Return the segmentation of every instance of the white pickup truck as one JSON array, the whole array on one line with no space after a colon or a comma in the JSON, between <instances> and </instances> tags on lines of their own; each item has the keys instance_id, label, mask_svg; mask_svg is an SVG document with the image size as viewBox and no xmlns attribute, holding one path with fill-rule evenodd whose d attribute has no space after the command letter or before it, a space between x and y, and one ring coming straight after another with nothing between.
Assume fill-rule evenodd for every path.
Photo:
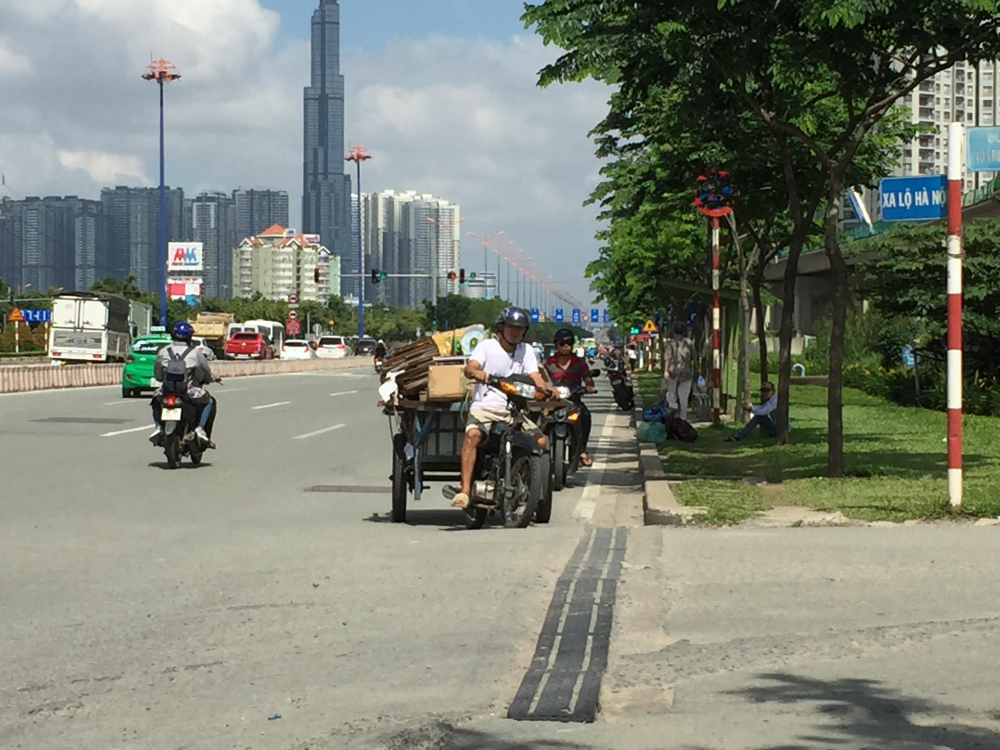
<instances>
[{"instance_id":1,"label":"white pickup truck","mask_svg":"<svg viewBox=\"0 0 1000 750\"><path fill-rule=\"evenodd\" d=\"M131 338L129 301L123 297L101 292L68 292L56 295L52 300L52 311L49 335L49 355L52 360L64 362L123 362L128 354Z\"/></svg>"}]
</instances>

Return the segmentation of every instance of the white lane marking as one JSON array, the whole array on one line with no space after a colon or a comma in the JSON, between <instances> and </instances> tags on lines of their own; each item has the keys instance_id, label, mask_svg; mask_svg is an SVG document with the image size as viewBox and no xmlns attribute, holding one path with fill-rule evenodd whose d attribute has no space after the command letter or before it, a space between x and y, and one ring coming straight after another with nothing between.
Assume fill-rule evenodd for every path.
<instances>
[{"instance_id":1,"label":"white lane marking","mask_svg":"<svg viewBox=\"0 0 1000 750\"><path fill-rule=\"evenodd\" d=\"M338 430L346 426L345 424L339 424L334 426L326 428L313 432L298 436L292 439L299 440L307 439Z\"/></svg>"},{"instance_id":2,"label":"white lane marking","mask_svg":"<svg viewBox=\"0 0 1000 750\"><path fill-rule=\"evenodd\" d=\"M603 478L607 464L602 460L596 459L588 473L588 482L573 512L573 518L588 524L591 521L595 512L598 498L601 494ZM606 445L612 434L615 427L615 420L613 415L609 414L605 418L605 423L601 432L599 444Z\"/></svg>"},{"instance_id":3,"label":"white lane marking","mask_svg":"<svg viewBox=\"0 0 1000 750\"><path fill-rule=\"evenodd\" d=\"M134 433L154 429L154 424L146 426L124 430L111 432L103 434L99 437L105 438Z\"/></svg>"},{"instance_id":4,"label":"white lane marking","mask_svg":"<svg viewBox=\"0 0 1000 750\"><path fill-rule=\"evenodd\" d=\"M107 402L102 405L104 406L111 406L126 405L140 403L146 404L147 402L140 398L138 399L124 399L114 402Z\"/></svg>"},{"instance_id":5,"label":"white lane marking","mask_svg":"<svg viewBox=\"0 0 1000 750\"><path fill-rule=\"evenodd\" d=\"M288 405L292 402L281 402L253 407L252 410L263 410L277 407L287 405Z\"/></svg>"},{"instance_id":6,"label":"white lane marking","mask_svg":"<svg viewBox=\"0 0 1000 750\"><path fill-rule=\"evenodd\" d=\"M356 390L351 390L353 391L348 391L332 393L329 395L332 397L351 395L357 394L359 392Z\"/></svg>"},{"instance_id":7,"label":"white lane marking","mask_svg":"<svg viewBox=\"0 0 1000 750\"><path fill-rule=\"evenodd\" d=\"M245 392L251 390L250 388L224 389L220 388L213 390L213 395L217 396L222 395L234 393Z\"/></svg>"}]
</instances>

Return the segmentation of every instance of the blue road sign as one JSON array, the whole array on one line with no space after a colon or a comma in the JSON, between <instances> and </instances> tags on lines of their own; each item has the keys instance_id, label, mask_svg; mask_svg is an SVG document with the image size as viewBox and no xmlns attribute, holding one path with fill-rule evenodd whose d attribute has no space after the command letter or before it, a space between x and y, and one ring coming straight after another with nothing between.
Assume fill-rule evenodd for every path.
<instances>
[{"instance_id":1,"label":"blue road sign","mask_svg":"<svg viewBox=\"0 0 1000 750\"><path fill-rule=\"evenodd\" d=\"M600 312L598 308L592 308L590 311L590 323L598 323L600 319Z\"/></svg>"},{"instance_id":2,"label":"blue road sign","mask_svg":"<svg viewBox=\"0 0 1000 750\"><path fill-rule=\"evenodd\" d=\"M581 324L581 310L575 307L572 311L572 322L575 324Z\"/></svg>"},{"instance_id":3,"label":"blue road sign","mask_svg":"<svg viewBox=\"0 0 1000 750\"><path fill-rule=\"evenodd\" d=\"M556 308L554 312L554 316L555 322L560 323L564 323L564 310L561 308Z\"/></svg>"},{"instance_id":4,"label":"blue road sign","mask_svg":"<svg viewBox=\"0 0 1000 750\"><path fill-rule=\"evenodd\" d=\"M610 313L608 309L604 309L603 314L603 321L606 325L607 324L611 323L611 318Z\"/></svg>"},{"instance_id":5,"label":"blue road sign","mask_svg":"<svg viewBox=\"0 0 1000 750\"><path fill-rule=\"evenodd\" d=\"M991 172L1000 171L1000 127L975 127L967 129L967 171L987 171Z\"/></svg>"},{"instance_id":6,"label":"blue road sign","mask_svg":"<svg viewBox=\"0 0 1000 750\"><path fill-rule=\"evenodd\" d=\"M51 311L47 309L32 309L20 308L26 322L31 323L48 323L51 319Z\"/></svg>"},{"instance_id":7,"label":"blue road sign","mask_svg":"<svg viewBox=\"0 0 1000 750\"><path fill-rule=\"evenodd\" d=\"M929 175L927 176L883 178L880 183L880 192L882 219L888 221L923 221L940 219L946 217L946 177L942 175Z\"/></svg>"},{"instance_id":8,"label":"blue road sign","mask_svg":"<svg viewBox=\"0 0 1000 750\"><path fill-rule=\"evenodd\" d=\"M531 308L530 312L530 316L531 322L536 323L540 322L540 312L538 308Z\"/></svg>"}]
</instances>

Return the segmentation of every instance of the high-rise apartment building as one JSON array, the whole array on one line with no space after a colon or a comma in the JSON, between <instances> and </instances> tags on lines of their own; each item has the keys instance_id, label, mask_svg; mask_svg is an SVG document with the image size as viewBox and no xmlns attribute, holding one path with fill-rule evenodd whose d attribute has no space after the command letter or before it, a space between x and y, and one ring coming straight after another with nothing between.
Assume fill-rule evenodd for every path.
<instances>
[{"instance_id":1,"label":"high-rise apartment building","mask_svg":"<svg viewBox=\"0 0 1000 750\"><path fill-rule=\"evenodd\" d=\"M102 189L101 200L111 221L110 260L111 273L121 278L129 274L134 275L140 288L146 291L156 291L159 287L159 188L119 187ZM167 188L165 194L167 234L167 242L180 242L190 240L190 223L186 221L184 192L181 188L173 189Z\"/></svg>"},{"instance_id":2,"label":"high-rise apartment building","mask_svg":"<svg viewBox=\"0 0 1000 750\"><path fill-rule=\"evenodd\" d=\"M258 292L268 299L285 300L293 293L302 300L326 301L333 293L339 293L340 273L339 259L317 241L315 235L293 234L280 225L273 225L257 235L246 238L232 251L233 287L239 296L250 297Z\"/></svg>"},{"instance_id":3,"label":"high-rise apartment building","mask_svg":"<svg viewBox=\"0 0 1000 750\"><path fill-rule=\"evenodd\" d=\"M236 236L240 239L253 236L274 225L289 226L289 197L287 191L279 190L237 189L232 193L236 214Z\"/></svg>"},{"instance_id":4,"label":"high-rise apartment building","mask_svg":"<svg viewBox=\"0 0 1000 750\"><path fill-rule=\"evenodd\" d=\"M111 228L109 218L101 202L69 196L63 197L31 197L18 201L7 199L0 201L0 275L10 286L44 291L52 286L69 290L86 289L98 279L112 272L110 248Z\"/></svg>"},{"instance_id":5,"label":"high-rise apartment building","mask_svg":"<svg viewBox=\"0 0 1000 750\"><path fill-rule=\"evenodd\" d=\"M351 178L345 173L344 102L344 79L340 72L340 10L337 0L322 0L311 18L311 81L304 91L303 229L306 234L318 234L325 246L342 259L344 274L360 272L356 258L350 253L351 225ZM352 278L345 278L341 287L346 294L357 282Z\"/></svg>"},{"instance_id":6,"label":"high-rise apartment building","mask_svg":"<svg viewBox=\"0 0 1000 750\"><path fill-rule=\"evenodd\" d=\"M205 192L186 202L185 211L190 217L190 240L203 243L204 275L204 296L226 299L232 297L233 260L232 249L237 246L238 238L236 227L236 203L230 195L220 192Z\"/></svg>"},{"instance_id":7,"label":"high-rise apartment building","mask_svg":"<svg viewBox=\"0 0 1000 750\"><path fill-rule=\"evenodd\" d=\"M460 263L460 207L432 195L409 191L398 193L391 191L362 195L362 228L363 252L367 268L377 268L391 276L375 287L366 276L366 299L380 301L395 305L420 307L424 301L443 296L447 293L458 294L458 280L450 281L447 277L450 272L458 272ZM404 278L392 278L398 273Z\"/></svg>"}]
</instances>

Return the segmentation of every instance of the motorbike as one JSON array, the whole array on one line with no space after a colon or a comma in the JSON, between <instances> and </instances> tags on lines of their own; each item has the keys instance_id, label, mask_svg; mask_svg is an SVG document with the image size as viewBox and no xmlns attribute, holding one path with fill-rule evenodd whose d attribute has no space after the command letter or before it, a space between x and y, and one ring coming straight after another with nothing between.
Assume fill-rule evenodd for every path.
<instances>
[{"instance_id":1,"label":"motorbike","mask_svg":"<svg viewBox=\"0 0 1000 750\"><path fill-rule=\"evenodd\" d=\"M623 364L616 360L608 362L607 373L611 384L614 397L616 403L623 411L629 411L634 409L634 390L629 380Z\"/></svg>"},{"instance_id":2,"label":"motorbike","mask_svg":"<svg viewBox=\"0 0 1000 750\"><path fill-rule=\"evenodd\" d=\"M201 463L205 449L195 432L199 419L200 411L198 406L185 396L172 394L165 394L157 397L160 407L160 418L164 434L158 447L162 447L170 469L177 469L180 465L183 457L187 456L195 466ZM221 379L214 381L221 384Z\"/></svg>"},{"instance_id":3,"label":"motorbike","mask_svg":"<svg viewBox=\"0 0 1000 750\"><path fill-rule=\"evenodd\" d=\"M540 502L547 493L549 470L549 455L539 445L535 437L525 432L524 427L529 404L533 401L544 401L547 397L545 393L537 390L529 376L514 376L507 378L490 376L486 384L502 392L508 398L508 406L513 418L510 424L494 424L491 433L480 444L474 471L469 506L465 509L468 529L481 529L489 514L500 512L506 528L524 528L529 525Z\"/></svg>"},{"instance_id":4,"label":"motorbike","mask_svg":"<svg viewBox=\"0 0 1000 750\"><path fill-rule=\"evenodd\" d=\"M565 406L554 410L546 417L543 430L549 440L553 490L559 491L565 486L567 478L579 469L580 439L578 424L583 406L578 401L586 392L586 386L581 385L572 389L561 389L560 396L570 402ZM590 371L590 378L599 377L601 370L594 369ZM540 516L542 511L541 506L539 510Z\"/></svg>"}]
</instances>

